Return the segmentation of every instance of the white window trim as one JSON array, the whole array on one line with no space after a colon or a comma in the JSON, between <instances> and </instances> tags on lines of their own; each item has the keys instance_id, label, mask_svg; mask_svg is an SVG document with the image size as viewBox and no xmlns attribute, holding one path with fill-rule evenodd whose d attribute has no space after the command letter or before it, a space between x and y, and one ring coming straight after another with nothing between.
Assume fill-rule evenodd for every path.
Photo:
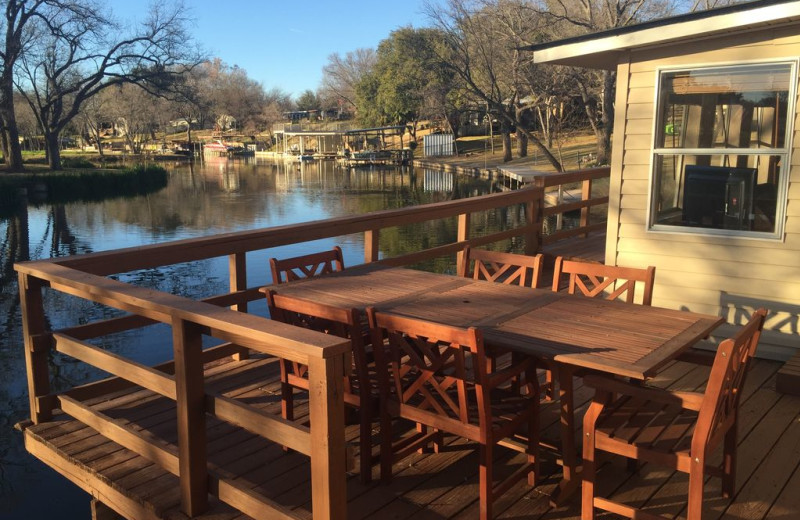
<instances>
[{"instance_id":1,"label":"white window trim","mask_svg":"<svg viewBox=\"0 0 800 520\"><path fill-rule=\"evenodd\" d=\"M798 58L788 57L760 60L729 61L709 63L690 63L655 68L654 111L651 133L651 142L645 230L646 233L719 237L728 237L740 239L783 241L788 201L788 194L795 125L798 88ZM687 70L712 69L736 66L752 66L784 63L791 66L790 88L787 103L787 124L784 148L758 150L754 149L726 148L717 149L699 148L656 148L656 141L658 133L661 84L665 73ZM655 224L653 197L655 192L657 156L662 155L733 155L781 155L785 171L781 171L781 178L778 188L775 221L775 229L773 233Z\"/></svg>"}]
</instances>

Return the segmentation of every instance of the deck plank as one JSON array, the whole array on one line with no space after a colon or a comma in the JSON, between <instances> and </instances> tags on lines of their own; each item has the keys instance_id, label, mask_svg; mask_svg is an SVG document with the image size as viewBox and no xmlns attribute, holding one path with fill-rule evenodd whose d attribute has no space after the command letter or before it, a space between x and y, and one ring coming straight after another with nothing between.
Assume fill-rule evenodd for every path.
<instances>
[{"instance_id":1,"label":"deck plank","mask_svg":"<svg viewBox=\"0 0 800 520\"><path fill-rule=\"evenodd\" d=\"M800 398L776 393L774 387L779 363L757 360L753 365L743 397L741 413L738 492L733 502L719 498L719 479L708 479L705 518L751 520L788 518L798 513L800 498L795 490L800 482ZM388 487L377 480L363 486L353 474L347 484L349 519L391 518L421 520L465 520L476 516L477 459L474 448L459 438L447 437L447 448L441 454L416 454L395 467L395 477ZM76 482L89 478L110 497L134 497L131 502L154 518L166 518L180 511L178 478L63 414L51 422L29 427L25 443L36 443L50 455L45 458ZM296 511L301 518L310 518L310 471L307 457L282 448L252 433L209 417L207 423L209 460L250 488ZM687 478L683 475L644 465L635 473L628 473L622 460L612 459L599 466L598 494L626 500L653 512L683 515ZM277 364L267 359L250 360L210 366L208 389L276 414L281 410ZM90 400L96 408L135 430L151 432L176 443L174 406L171 401L135 387ZM550 507L549 498L562 472L549 450L542 450L543 469L539 486L531 489L522 481L499 500L494 511L497 518L577 520L581 511L578 498L559 508ZM672 363L649 384L683 390L703 390L708 369L684 363ZM558 438L557 403L546 403L541 410L544 437ZM575 380L575 405L578 415L587 408L594 390ZM519 454L500 449L495 460L501 471L520 461ZM298 421L307 421L307 394L296 393ZM229 520L245 516L218 503L218 518ZM346 441L351 442L358 438L357 426L348 426ZM372 476L379 477L376 465Z\"/></svg>"}]
</instances>

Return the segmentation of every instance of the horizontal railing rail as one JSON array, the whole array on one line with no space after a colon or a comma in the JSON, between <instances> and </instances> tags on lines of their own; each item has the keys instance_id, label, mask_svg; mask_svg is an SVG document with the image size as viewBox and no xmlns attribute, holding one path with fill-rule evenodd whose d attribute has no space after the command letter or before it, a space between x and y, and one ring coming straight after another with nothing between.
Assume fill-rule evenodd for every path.
<instances>
[{"instance_id":1,"label":"horizontal railing rail","mask_svg":"<svg viewBox=\"0 0 800 520\"><path fill-rule=\"evenodd\" d=\"M607 168L549 176L544 184L515 191L472 198L270 228L18 264L31 417L34 424L49 420L56 407L96 429L108 438L152 460L180 478L182 510L191 516L204 510L209 492L254 517L294 517L293 513L237 485L225 471L209 464L206 457L205 422L206 413L311 457L312 511L314 518L344 518L346 513L344 480L345 448L343 428L342 376L348 344L339 338L301 329L239 311L247 311L247 303L263 297L256 287L248 287L246 253L280 246L359 233L364 233L364 262L405 265L462 251L466 245L474 247L522 236L526 253L535 254L550 238L542 236L543 217L560 212L581 210L581 227L561 233L568 237L600 229L601 223L589 223L588 211L608 197L591 197L591 182L608 175ZM246 356L250 350L308 365L313 389L309 398L310 428L272 416L233 399L205 392L203 363L231 355ZM90 397L132 386L142 387L177 402L178 448L119 424L82 402ZM228 257L230 292L198 301L113 280L110 275L220 257ZM171 326L174 361L149 367L96 347L89 340L158 323ZM456 239L426 249L388 258L380 258L380 236L383 229L448 218L457 218ZM41 293L47 288L130 313L124 316L77 325L55 331L48 329ZM56 394L51 392L47 356L52 349L110 373L114 377ZM477 237L470 232L474 214L523 204L525 216L513 227ZM583 181L583 200L545 209L544 188ZM224 344L202 349L202 337L211 336Z\"/></svg>"}]
</instances>

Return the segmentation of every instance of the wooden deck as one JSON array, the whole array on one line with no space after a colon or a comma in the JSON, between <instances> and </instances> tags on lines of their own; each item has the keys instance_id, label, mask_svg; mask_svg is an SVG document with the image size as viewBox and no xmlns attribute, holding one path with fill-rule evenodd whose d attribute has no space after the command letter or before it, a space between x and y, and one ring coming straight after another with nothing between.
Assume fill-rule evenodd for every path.
<instances>
[{"instance_id":1,"label":"wooden deck","mask_svg":"<svg viewBox=\"0 0 800 520\"><path fill-rule=\"evenodd\" d=\"M711 478L707 490L705 519L792 519L800 514L800 398L775 392L775 380L780 363L755 360L741 405L737 494L731 502L718 497L719 481ZM91 428L67 416L57 415L55 420L26 428L25 443L31 452L107 504L140 518L182 518L178 478L133 452L110 441ZM438 454L417 454L403 462L390 486L376 482L363 486L352 473L347 483L348 518L468 519L477 517L477 456L472 447L451 437L447 449ZM282 447L208 415L207 428L209 464L248 487L255 496L264 496L305 517L311 518L310 468L308 456L283 451ZM632 475L620 459L606 462L599 471L599 493L644 506L648 511L673 517L682 513L686 496L687 477L644 465ZM178 450L175 402L135 386L86 401L94 410L113 417L116 424L163 440L166 450ZM273 358L257 357L243 361L222 360L206 364L206 388L271 413L280 414L280 395L277 364ZM521 482L497 504L497 518L560 519L578 518L580 506L577 497L567 507L551 509L548 499L561 474L552 454L545 451L542 483L533 490ZM651 384L686 390L698 390L705 384L708 368L674 362ZM557 409L548 403L543 409L544 437L557 438ZM220 519L248 518L222 503L202 517ZM513 451L500 451L497 463L510 471L522 459ZM576 381L576 403L581 414L591 394ZM357 426L348 426L347 439L356 447ZM298 417L307 412L306 400L296 400Z\"/></svg>"},{"instance_id":2,"label":"wooden deck","mask_svg":"<svg viewBox=\"0 0 800 520\"><path fill-rule=\"evenodd\" d=\"M778 372L777 376L776 387L779 392L795 395L800 395L800 350L798 353L788 360Z\"/></svg>"},{"instance_id":3,"label":"wooden deck","mask_svg":"<svg viewBox=\"0 0 800 520\"><path fill-rule=\"evenodd\" d=\"M554 258L558 256L563 256L567 258L579 258L599 262L605 262L606 234L605 230L592 233L586 238L576 237L560 241L544 246L541 251L547 256ZM646 267L644 266L635 266L638 267Z\"/></svg>"}]
</instances>

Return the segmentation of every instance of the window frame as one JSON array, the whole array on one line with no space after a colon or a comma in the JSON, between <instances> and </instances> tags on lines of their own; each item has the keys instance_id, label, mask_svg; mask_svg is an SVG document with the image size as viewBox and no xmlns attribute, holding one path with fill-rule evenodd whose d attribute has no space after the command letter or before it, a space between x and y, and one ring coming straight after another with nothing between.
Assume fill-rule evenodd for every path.
<instances>
[{"instance_id":1,"label":"window frame","mask_svg":"<svg viewBox=\"0 0 800 520\"><path fill-rule=\"evenodd\" d=\"M793 144L798 90L798 73L800 58L782 58L705 63L690 63L656 67L655 74L653 125L652 127L645 231L649 233L693 235L776 241L782 241L784 237ZM659 130L661 111L661 89L666 74L683 71L722 69L732 67L756 67L762 65L777 65L781 64L790 65L789 91L787 100L786 131L783 148L658 148ZM658 192L656 169L659 163L659 157L681 155L731 155L780 156L783 166L780 171L775 218L775 228L773 232L709 228L663 224L656 223L656 206L654 198Z\"/></svg>"}]
</instances>

